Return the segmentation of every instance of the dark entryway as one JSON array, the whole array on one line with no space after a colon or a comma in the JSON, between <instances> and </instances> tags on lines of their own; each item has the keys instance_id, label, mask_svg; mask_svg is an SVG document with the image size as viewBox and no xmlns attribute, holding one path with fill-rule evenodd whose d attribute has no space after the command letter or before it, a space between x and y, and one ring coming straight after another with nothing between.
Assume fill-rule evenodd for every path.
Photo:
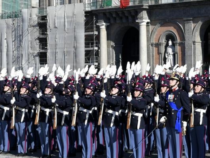
<instances>
[{"instance_id":1,"label":"dark entryway","mask_svg":"<svg viewBox=\"0 0 210 158\"><path fill-rule=\"evenodd\" d=\"M205 32L204 37L204 47L203 62L203 70L208 70L208 68L210 64L210 25L209 25Z\"/></svg>"},{"instance_id":2,"label":"dark entryway","mask_svg":"<svg viewBox=\"0 0 210 158\"><path fill-rule=\"evenodd\" d=\"M126 70L126 67L127 61L130 61L131 64L134 60L135 62L139 61L139 32L136 28L132 27L133 28L128 29L123 38L122 45L123 45L122 50L122 64L123 70Z\"/></svg>"}]
</instances>

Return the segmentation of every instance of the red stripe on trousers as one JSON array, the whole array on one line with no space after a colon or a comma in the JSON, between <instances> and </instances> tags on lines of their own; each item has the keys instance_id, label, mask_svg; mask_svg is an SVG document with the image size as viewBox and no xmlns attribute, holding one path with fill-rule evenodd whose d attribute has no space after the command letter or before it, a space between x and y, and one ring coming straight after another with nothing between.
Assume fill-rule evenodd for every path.
<instances>
[{"instance_id":1,"label":"red stripe on trousers","mask_svg":"<svg viewBox=\"0 0 210 158\"><path fill-rule=\"evenodd\" d=\"M92 123L90 123L90 145L91 147L90 158L92 158L92 142L93 144L92 139L93 139L92 136Z\"/></svg>"},{"instance_id":2,"label":"red stripe on trousers","mask_svg":"<svg viewBox=\"0 0 210 158\"><path fill-rule=\"evenodd\" d=\"M179 135L180 147L180 158L182 157L182 132L180 132Z\"/></svg>"},{"instance_id":3,"label":"red stripe on trousers","mask_svg":"<svg viewBox=\"0 0 210 158\"><path fill-rule=\"evenodd\" d=\"M116 126L116 158L118 158L118 134L119 130Z\"/></svg>"},{"instance_id":4,"label":"red stripe on trousers","mask_svg":"<svg viewBox=\"0 0 210 158\"><path fill-rule=\"evenodd\" d=\"M8 142L7 151L10 151L10 138L9 135L10 137L10 133L9 126L10 128L10 123L8 122L7 132L8 136Z\"/></svg>"}]
</instances>

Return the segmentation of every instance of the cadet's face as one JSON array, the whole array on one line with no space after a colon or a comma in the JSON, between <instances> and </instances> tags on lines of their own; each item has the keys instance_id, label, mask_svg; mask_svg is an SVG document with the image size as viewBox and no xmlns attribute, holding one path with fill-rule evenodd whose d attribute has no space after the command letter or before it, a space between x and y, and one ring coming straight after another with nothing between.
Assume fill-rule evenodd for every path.
<instances>
[{"instance_id":1,"label":"cadet's face","mask_svg":"<svg viewBox=\"0 0 210 158\"><path fill-rule=\"evenodd\" d=\"M92 94L92 90L87 88L85 90L85 94L90 95Z\"/></svg>"},{"instance_id":2,"label":"cadet's face","mask_svg":"<svg viewBox=\"0 0 210 158\"><path fill-rule=\"evenodd\" d=\"M119 88L114 88L116 87L112 88L111 93L112 94L117 94L119 90L117 89Z\"/></svg>"},{"instance_id":3,"label":"cadet's face","mask_svg":"<svg viewBox=\"0 0 210 158\"><path fill-rule=\"evenodd\" d=\"M161 93L165 93L166 92L168 88L166 87L161 87Z\"/></svg>"},{"instance_id":4,"label":"cadet's face","mask_svg":"<svg viewBox=\"0 0 210 158\"><path fill-rule=\"evenodd\" d=\"M45 88L45 94L51 94L52 93L50 88Z\"/></svg>"},{"instance_id":5,"label":"cadet's face","mask_svg":"<svg viewBox=\"0 0 210 158\"><path fill-rule=\"evenodd\" d=\"M136 97L140 96L140 93L142 92L138 91L134 91L134 97Z\"/></svg>"},{"instance_id":6,"label":"cadet's face","mask_svg":"<svg viewBox=\"0 0 210 158\"><path fill-rule=\"evenodd\" d=\"M8 86L4 86L4 90L5 92L9 90L11 88Z\"/></svg>"},{"instance_id":7,"label":"cadet's face","mask_svg":"<svg viewBox=\"0 0 210 158\"><path fill-rule=\"evenodd\" d=\"M26 88L22 87L20 90L20 94L27 94L28 90Z\"/></svg>"},{"instance_id":8,"label":"cadet's face","mask_svg":"<svg viewBox=\"0 0 210 158\"><path fill-rule=\"evenodd\" d=\"M200 85L196 85L194 89L195 93L198 93L203 91L203 89Z\"/></svg>"},{"instance_id":9,"label":"cadet's face","mask_svg":"<svg viewBox=\"0 0 210 158\"><path fill-rule=\"evenodd\" d=\"M177 82L176 80L169 80L170 87L174 86Z\"/></svg>"}]
</instances>

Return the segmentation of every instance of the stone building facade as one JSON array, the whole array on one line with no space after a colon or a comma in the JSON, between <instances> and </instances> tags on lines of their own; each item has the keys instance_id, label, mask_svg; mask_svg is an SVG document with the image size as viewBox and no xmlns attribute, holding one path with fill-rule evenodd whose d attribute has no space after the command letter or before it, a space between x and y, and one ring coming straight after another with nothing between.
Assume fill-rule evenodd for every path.
<instances>
[{"instance_id":1,"label":"stone building facade","mask_svg":"<svg viewBox=\"0 0 210 158\"><path fill-rule=\"evenodd\" d=\"M210 1L191 1L189 2L171 3L167 4L153 5L135 5L122 9L118 7L113 7L86 11L86 14L97 16L97 21L96 25L98 26L100 38L100 52L99 50L100 67L104 67L108 64L122 65L125 70L126 61L136 61L140 60L142 67L142 71L143 73L148 62L152 67L152 72L156 64L164 64L166 61L165 56L166 54L167 42L170 38L175 49L174 60L175 64L183 65L187 64L188 70L195 65L196 60L201 60L203 63L203 69L205 69L209 66L210 60Z\"/></svg>"}]
</instances>

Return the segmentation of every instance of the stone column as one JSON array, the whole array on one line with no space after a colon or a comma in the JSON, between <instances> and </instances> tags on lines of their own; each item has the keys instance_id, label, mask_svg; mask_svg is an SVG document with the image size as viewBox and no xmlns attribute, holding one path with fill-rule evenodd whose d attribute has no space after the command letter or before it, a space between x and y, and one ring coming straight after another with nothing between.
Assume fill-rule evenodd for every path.
<instances>
[{"instance_id":1,"label":"stone column","mask_svg":"<svg viewBox=\"0 0 210 158\"><path fill-rule=\"evenodd\" d=\"M194 60L195 58L193 54L193 40L192 42L193 36L193 25L192 18L188 18L184 19L185 23L184 22L185 38L185 55L184 53L185 59L185 64L187 64L187 66L188 70L195 65L195 61Z\"/></svg>"},{"instance_id":2,"label":"stone column","mask_svg":"<svg viewBox=\"0 0 210 158\"><path fill-rule=\"evenodd\" d=\"M100 68L105 68L107 65L107 35L106 26L107 24L103 22L101 22L96 25L99 25L100 29L100 58L99 56L100 60Z\"/></svg>"},{"instance_id":3,"label":"stone column","mask_svg":"<svg viewBox=\"0 0 210 158\"><path fill-rule=\"evenodd\" d=\"M136 22L140 23L139 24L139 54L141 65L141 75L142 75L146 72L147 60L147 34L146 23L150 21L148 20L137 20Z\"/></svg>"},{"instance_id":4,"label":"stone column","mask_svg":"<svg viewBox=\"0 0 210 158\"><path fill-rule=\"evenodd\" d=\"M117 66L118 68L121 64L122 66L122 49L123 45L119 44L116 44L115 47L115 60L116 58L115 63Z\"/></svg>"},{"instance_id":5,"label":"stone column","mask_svg":"<svg viewBox=\"0 0 210 158\"><path fill-rule=\"evenodd\" d=\"M6 30L5 28L5 33L3 33L2 38L2 68L7 68L7 45L6 34Z\"/></svg>"}]
</instances>

